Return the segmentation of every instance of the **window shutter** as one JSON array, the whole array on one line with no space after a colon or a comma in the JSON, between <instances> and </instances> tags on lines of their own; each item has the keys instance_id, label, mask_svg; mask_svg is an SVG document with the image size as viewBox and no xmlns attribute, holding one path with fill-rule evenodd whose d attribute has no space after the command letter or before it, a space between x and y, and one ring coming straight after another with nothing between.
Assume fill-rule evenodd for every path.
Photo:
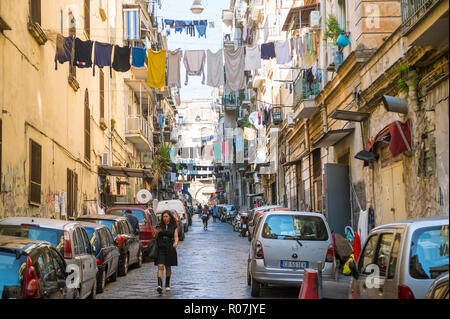
<instances>
[{"instance_id":1,"label":"window shutter","mask_svg":"<svg viewBox=\"0 0 450 319\"><path fill-rule=\"evenodd\" d=\"M34 23L38 23L41 27L41 0L30 0L30 15L31 21Z\"/></svg>"},{"instance_id":2,"label":"window shutter","mask_svg":"<svg viewBox=\"0 0 450 319\"><path fill-rule=\"evenodd\" d=\"M100 70L100 118L104 118L104 74L103 70Z\"/></svg>"},{"instance_id":3,"label":"window shutter","mask_svg":"<svg viewBox=\"0 0 450 319\"><path fill-rule=\"evenodd\" d=\"M38 144L32 140L30 140L30 180L29 199L29 203L39 205L41 202L40 197L41 199L41 176L42 170L41 172L42 156L42 147Z\"/></svg>"},{"instance_id":4,"label":"window shutter","mask_svg":"<svg viewBox=\"0 0 450 319\"><path fill-rule=\"evenodd\" d=\"M89 100L88 91L86 88L85 95L85 159L89 161L90 161L90 117Z\"/></svg>"},{"instance_id":5,"label":"window shutter","mask_svg":"<svg viewBox=\"0 0 450 319\"><path fill-rule=\"evenodd\" d=\"M72 217L72 196L73 192L72 187L72 171L69 169L67 169L67 211L68 217Z\"/></svg>"},{"instance_id":6,"label":"window shutter","mask_svg":"<svg viewBox=\"0 0 450 319\"><path fill-rule=\"evenodd\" d=\"M90 0L85 0L84 3L84 25L85 31L89 39L90 37Z\"/></svg>"}]
</instances>

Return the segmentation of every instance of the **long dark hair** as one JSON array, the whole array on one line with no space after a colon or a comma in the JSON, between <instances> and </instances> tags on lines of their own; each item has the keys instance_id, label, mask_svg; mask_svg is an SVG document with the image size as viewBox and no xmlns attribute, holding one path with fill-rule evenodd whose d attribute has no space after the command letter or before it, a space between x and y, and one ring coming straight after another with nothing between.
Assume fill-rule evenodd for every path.
<instances>
[{"instance_id":1,"label":"long dark hair","mask_svg":"<svg viewBox=\"0 0 450 319\"><path fill-rule=\"evenodd\" d=\"M176 226L176 220L171 211L167 210L164 210L161 215L161 219L159 225L161 228L165 227L165 225L163 219L164 214L168 214L170 219L169 225L172 226Z\"/></svg>"}]
</instances>

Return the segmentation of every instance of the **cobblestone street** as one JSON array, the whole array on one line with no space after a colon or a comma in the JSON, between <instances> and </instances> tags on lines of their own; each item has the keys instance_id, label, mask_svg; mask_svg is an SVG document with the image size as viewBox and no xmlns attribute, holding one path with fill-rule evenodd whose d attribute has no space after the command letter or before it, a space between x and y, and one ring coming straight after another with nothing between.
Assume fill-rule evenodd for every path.
<instances>
[{"instance_id":1,"label":"cobblestone street","mask_svg":"<svg viewBox=\"0 0 450 319\"><path fill-rule=\"evenodd\" d=\"M250 288L246 282L246 275L247 267L246 262L250 245L247 238L243 238L233 231L231 225L218 221L214 223L210 219L208 231L204 231L201 220L196 214L193 218L193 223L188 232L184 241L179 243L177 250L178 256L178 267L172 267L171 292L164 292L161 296L156 292L157 280L157 267L152 263L144 263L141 269L131 269L126 277L118 277L117 282L107 284L104 293L96 295L98 299L130 299L163 298L178 298L195 299L199 298L230 299L241 299L250 298ZM298 294L298 288L270 288L262 290L262 298L296 298Z\"/></svg>"}]
</instances>

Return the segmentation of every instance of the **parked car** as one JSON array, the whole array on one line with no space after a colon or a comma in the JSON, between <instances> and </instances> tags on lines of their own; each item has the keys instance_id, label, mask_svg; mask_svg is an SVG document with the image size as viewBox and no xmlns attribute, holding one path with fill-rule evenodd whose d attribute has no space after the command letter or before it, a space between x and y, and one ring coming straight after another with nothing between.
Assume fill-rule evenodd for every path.
<instances>
[{"instance_id":1,"label":"parked car","mask_svg":"<svg viewBox=\"0 0 450 319\"><path fill-rule=\"evenodd\" d=\"M223 205L223 209L222 220L224 221L226 221L231 224L234 218L237 214L237 211L234 205Z\"/></svg>"},{"instance_id":2,"label":"parked car","mask_svg":"<svg viewBox=\"0 0 450 319\"><path fill-rule=\"evenodd\" d=\"M80 222L87 232L96 257L98 270L97 275L97 293L103 293L108 278L112 282L116 281L118 273L118 267L120 255L119 249L116 247L115 242L111 233L107 226L88 222Z\"/></svg>"},{"instance_id":3,"label":"parked car","mask_svg":"<svg viewBox=\"0 0 450 319\"><path fill-rule=\"evenodd\" d=\"M147 250L148 246L153 239L157 222L157 218L156 215L152 209L143 205L140 206L138 205L128 206L119 206L108 208L105 213L106 215L125 216L125 212L130 209L133 215L139 220L139 238L141 242L143 249L143 254L144 260L148 252Z\"/></svg>"},{"instance_id":4,"label":"parked car","mask_svg":"<svg viewBox=\"0 0 450 319\"><path fill-rule=\"evenodd\" d=\"M0 221L0 235L7 235L45 241L50 242L64 258L67 264L79 269L80 282L79 293L80 298L94 298L96 294L97 272L96 259L86 231L78 222L52 219L28 217L10 217Z\"/></svg>"},{"instance_id":5,"label":"parked car","mask_svg":"<svg viewBox=\"0 0 450 319\"><path fill-rule=\"evenodd\" d=\"M179 241L184 241L185 237L184 231L184 227L180 220L180 219L176 211L174 211L172 212L177 222L177 226ZM162 212L161 212L156 213L156 214L158 221L158 223L161 222Z\"/></svg>"},{"instance_id":6,"label":"parked car","mask_svg":"<svg viewBox=\"0 0 450 319\"><path fill-rule=\"evenodd\" d=\"M444 273L437 277L435 281L434 281L426 295L426 299L449 299L449 272L447 271L448 272Z\"/></svg>"},{"instance_id":7,"label":"parked car","mask_svg":"<svg viewBox=\"0 0 450 319\"><path fill-rule=\"evenodd\" d=\"M134 232L130 223L126 217L110 215L90 215L88 216L82 216L75 219L78 221L83 221L95 223L107 226L111 232L113 237L117 244L116 245L119 249L120 254L119 263L119 276L125 276L128 272L129 266L134 265L135 264L138 268L142 266L143 254L143 250L142 245Z\"/></svg>"},{"instance_id":8,"label":"parked car","mask_svg":"<svg viewBox=\"0 0 450 319\"><path fill-rule=\"evenodd\" d=\"M272 205L270 206L263 206L253 209L250 219L249 224L248 236L248 240L251 241L253 234L255 226L260 218L264 212L272 210L276 210L276 209L284 211L290 211L290 209L277 205Z\"/></svg>"},{"instance_id":9,"label":"parked car","mask_svg":"<svg viewBox=\"0 0 450 319\"><path fill-rule=\"evenodd\" d=\"M182 201L180 200L166 200L158 202L158 205L156 213L160 213L167 210L172 211L176 211L184 228L184 232L188 232L188 219L186 210L184 205Z\"/></svg>"},{"instance_id":10,"label":"parked car","mask_svg":"<svg viewBox=\"0 0 450 319\"><path fill-rule=\"evenodd\" d=\"M371 231L359 256L356 269L352 272L353 278L351 287L350 298L381 299L424 299L434 280L441 274L449 271L449 218L447 216L410 220L378 226ZM378 275L371 274L374 267L377 271Z\"/></svg>"},{"instance_id":11,"label":"parked car","mask_svg":"<svg viewBox=\"0 0 450 319\"><path fill-rule=\"evenodd\" d=\"M67 299L79 297L77 289L67 288L66 281L68 274L66 273L67 265L64 259L51 243L44 241L11 236L6 236L0 235L0 298L5 299L41 298L56 299Z\"/></svg>"},{"instance_id":12,"label":"parked car","mask_svg":"<svg viewBox=\"0 0 450 319\"><path fill-rule=\"evenodd\" d=\"M333 247L331 233L327 222L322 214L288 211L265 212L259 220L256 226L248 258L247 281L251 288L251 294L254 298L259 296L261 286L273 285L292 286L300 286L303 280L304 269L309 268L317 269L318 261L323 261L322 276L326 278L330 274L333 258Z\"/></svg>"}]
</instances>

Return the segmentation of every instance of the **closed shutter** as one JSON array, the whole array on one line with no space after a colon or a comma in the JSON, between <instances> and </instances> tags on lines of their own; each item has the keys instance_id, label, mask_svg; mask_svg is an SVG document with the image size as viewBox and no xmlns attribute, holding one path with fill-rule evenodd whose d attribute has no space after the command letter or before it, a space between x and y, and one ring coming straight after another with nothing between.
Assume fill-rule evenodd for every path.
<instances>
[{"instance_id":1,"label":"closed shutter","mask_svg":"<svg viewBox=\"0 0 450 319\"><path fill-rule=\"evenodd\" d=\"M84 3L84 27L88 38L90 38L90 0L85 0Z\"/></svg>"},{"instance_id":2,"label":"closed shutter","mask_svg":"<svg viewBox=\"0 0 450 319\"><path fill-rule=\"evenodd\" d=\"M42 147L38 144L32 140L30 140L30 179L29 200L30 204L40 205L41 201L41 177L42 169L41 171L42 159Z\"/></svg>"},{"instance_id":3,"label":"closed shutter","mask_svg":"<svg viewBox=\"0 0 450 319\"><path fill-rule=\"evenodd\" d=\"M91 150L90 143L90 117L89 100L88 91L86 88L85 97L85 128L84 132L85 138L85 159L89 161L90 161L90 148Z\"/></svg>"},{"instance_id":4,"label":"closed shutter","mask_svg":"<svg viewBox=\"0 0 450 319\"><path fill-rule=\"evenodd\" d=\"M100 118L104 118L104 74L103 70L100 70L100 107Z\"/></svg>"},{"instance_id":5,"label":"closed shutter","mask_svg":"<svg viewBox=\"0 0 450 319\"><path fill-rule=\"evenodd\" d=\"M67 211L68 217L72 217L72 210L73 212L72 204L73 200L72 199L73 190L72 185L72 171L69 169L67 169Z\"/></svg>"}]
</instances>

